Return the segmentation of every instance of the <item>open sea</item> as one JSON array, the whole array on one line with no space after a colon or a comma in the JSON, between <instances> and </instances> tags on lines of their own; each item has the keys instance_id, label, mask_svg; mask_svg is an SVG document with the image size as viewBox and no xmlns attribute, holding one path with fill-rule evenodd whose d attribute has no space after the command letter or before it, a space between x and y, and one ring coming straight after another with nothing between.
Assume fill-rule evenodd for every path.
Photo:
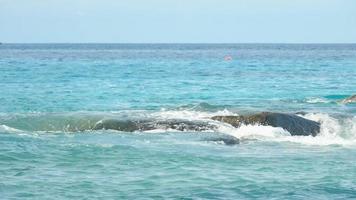
<instances>
[{"instance_id":1,"label":"open sea","mask_svg":"<svg viewBox=\"0 0 356 200\"><path fill-rule=\"evenodd\" d=\"M356 199L356 104L341 104L341 100L356 93L356 44L0 44L0 199L317 199ZM218 115L240 115L265 111L289 113L304 113L303 117L321 123L321 131L318 136L293 136L281 128L258 125L246 125L236 128L221 122L212 122L211 117ZM153 130L128 132L111 130L93 130L96 124L105 119L132 120L182 120L215 123L217 129L196 131L159 128ZM240 139L240 144L230 145L219 139L226 136Z\"/></svg>"}]
</instances>

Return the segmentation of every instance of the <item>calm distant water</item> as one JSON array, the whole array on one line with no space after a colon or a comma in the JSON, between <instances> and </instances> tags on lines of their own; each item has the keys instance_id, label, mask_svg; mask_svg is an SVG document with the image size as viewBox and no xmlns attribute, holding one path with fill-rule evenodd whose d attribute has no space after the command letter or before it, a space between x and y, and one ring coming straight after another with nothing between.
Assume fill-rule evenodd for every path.
<instances>
[{"instance_id":1,"label":"calm distant water","mask_svg":"<svg viewBox=\"0 0 356 200\"><path fill-rule=\"evenodd\" d=\"M338 102L342 99L356 93L356 45L350 44L325 45L311 44L223 44L219 45L197 44L1 44L0 52L0 199L205 199L356 199L356 104L343 105ZM305 118L321 122L321 133L318 137L291 136L284 130L267 126L246 126L234 128L221 123L218 130L201 132L158 130L131 133L107 130L94 131L90 129L99 121L105 119L177 119L207 121L213 115L234 115L267 111L291 113L306 112ZM241 144L229 146L218 140L223 134L241 139ZM231 56L233 60L224 60L224 56Z\"/></svg>"}]
</instances>

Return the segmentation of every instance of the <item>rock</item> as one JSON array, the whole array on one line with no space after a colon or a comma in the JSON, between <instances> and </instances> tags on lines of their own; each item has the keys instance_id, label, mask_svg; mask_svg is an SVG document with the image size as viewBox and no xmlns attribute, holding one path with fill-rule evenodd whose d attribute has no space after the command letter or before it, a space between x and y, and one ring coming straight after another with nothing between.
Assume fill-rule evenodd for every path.
<instances>
[{"instance_id":1,"label":"rock","mask_svg":"<svg viewBox=\"0 0 356 200\"><path fill-rule=\"evenodd\" d=\"M106 120L101 120L95 124L93 130L102 130L100 129L109 130L115 130L128 132L132 132L140 129L139 124L139 122L132 121L128 120L124 120L108 119L104 119Z\"/></svg>"},{"instance_id":2,"label":"rock","mask_svg":"<svg viewBox=\"0 0 356 200\"><path fill-rule=\"evenodd\" d=\"M223 136L215 138L207 138L206 141L213 142L221 142L226 145L235 145L240 144L240 140L237 138L232 136L226 135Z\"/></svg>"},{"instance_id":3,"label":"rock","mask_svg":"<svg viewBox=\"0 0 356 200\"><path fill-rule=\"evenodd\" d=\"M244 116L216 116L212 117L212 119L230 124L235 127L239 127L244 124L248 125L250 124L255 125L255 124L272 126L273 127L280 127L288 131L292 135L299 135L306 136L310 135L315 136L320 132L320 123L300 117L296 115L292 114L277 113L267 112L263 112L261 113L252 115Z\"/></svg>"},{"instance_id":4,"label":"rock","mask_svg":"<svg viewBox=\"0 0 356 200\"><path fill-rule=\"evenodd\" d=\"M162 129L170 129L182 131L202 131L213 130L217 128L215 125L210 124L206 122L199 121L179 120L167 120L165 121L157 121L151 122L151 126Z\"/></svg>"},{"instance_id":5,"label":"rock","mask_svg":"<svg viewBox=\"0 0 356 200\"><path fill-rule=\"evenodd\" d=\"M320 123L303 118L293 114L275 113L267 112L257 114L244 116L214 116L212 119L230 124L235 127L239 127L244 124L255 124L266 125L276 127L280 127L288 131L292 135L301 135L305 136L309 135L316 136L320 131ZM139 131L145 131L157 129L171 129L181 131L198 131L217 130L217 126L207 122L201 121L179 120L172 119L168 120L154 120L150 119L146 120L128 120L106 119L96 123L93 130L108 129L128 132ZM236 141L228 139L223 142L229 144L236 143Z\"/></svg>"},{"instance_id":6,"label":"rock","mask_svg":"<svg viewBox=\"0 0 356 200\"><path fill-rule=\"evenodd\" d=\"M303 111L299 111L294 113L297 115L305 115L309 113L304 111Z\"/></svg>"},{"instance_id":7,"label":"rock","mask_svg":"<svg viewBox=\"0 0 356 200\"><path fill-rule=\"evenodd\" d=\"M122 131L128 132L139 131L145 131L157 129L170 129L182 131L203 131L216 129L216 126L210 124L206 122L195 121L183 120L123 120L111 119L101 120L101 121L97 122L93 129L94 130L106 129Z\"/></svg>"},{"instance_id":8,"label":"rock","mask_svg":"<svg viewBox=\"0 0 356 200\"><path fill-rule=\"evenodd\" d=\"M344 100L341 101L341 103L345 104L352 103L356 103L356 95L353 95L349 97L344 99Z\"/></svg>"}]
</instances>

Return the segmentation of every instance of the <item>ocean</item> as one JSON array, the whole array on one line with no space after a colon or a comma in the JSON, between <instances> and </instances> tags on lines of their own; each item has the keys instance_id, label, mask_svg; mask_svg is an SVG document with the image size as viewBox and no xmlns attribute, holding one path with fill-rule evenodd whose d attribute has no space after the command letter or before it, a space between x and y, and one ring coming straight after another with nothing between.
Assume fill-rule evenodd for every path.
<instances>
[{"instance_id":1,"label":"ocean","mask_svg":"<svg viewBox=\"0 0 356 200\"><path fill-rule=\"evenodd\" d=\"M356 104L342 104L341 100L356 93L356 44L0 44L0 199L356 199ZM283 128L257 124L248 124L237 127L212 120L213 116L229 115L238 116L261 112L272 112L294 114L320 123L320 133L316 136L293 136ZM149 120L153 123L183 121L189 125L182 128L159 126L148 130L130 129L132 122ZM97 124L106 120L119 120L126 129L119 130L95 129ZM190 129L189 121L212 125L216 128ZM236 144L226 143L226 138L239 140Z\"/></svg>"}]
</instances>

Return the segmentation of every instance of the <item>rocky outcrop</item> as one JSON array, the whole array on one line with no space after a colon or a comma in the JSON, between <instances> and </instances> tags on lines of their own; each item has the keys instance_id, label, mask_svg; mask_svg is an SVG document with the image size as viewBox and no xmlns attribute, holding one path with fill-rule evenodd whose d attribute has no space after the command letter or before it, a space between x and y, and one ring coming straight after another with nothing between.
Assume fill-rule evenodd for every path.
<instances>
[{"instance_id":1,"label":"rocky outcrop","mask_svg":"<svg viewBox=\"0 0 356 200\"><path fill-rule=\"evenodd\" d=\"M251 124L254 125L266 125L274 127L280 127L288 131L292 135L299 135L306 136L310 135L315 136L320 132L320 123L303 118L293 114L276 113L268 112L264 112L252 115L244 116L216 116L212 117L212 119L230 124L235 127L239 127L244 124L247 125Z\"/></svg>"},{"instance_id":2,"label":"rocky outcrop","mask_svg":"<svg viewBox=\"0 0 356 200\"><path fill-rule=\"evenodd\" d=\"M342 100L341 103L345 104L352 103L356 103L356 95L353 95L349 97Z\"/></svg>"},{"instance_id":3,"label":"rocky outcrop","mask_svg":"<svg viewBox=\"0 0 356 200\"><path fill-rule=\"evenodd\" d=\"M266 112L252 115L236 116L215 116L210 119L230 124L235 127L239 127L244 124L247 125L266 125L276 127L280 127L288 131L292 135L301 135L306 136L310 135L315 136L320 132L320 123L306 119L294 114L290 114ZM217 125L208 121L174 120L176 119L162 120L129 120L107 119L106 120L102 120L96 123L93 130L108 129L128 132L139 131L147 131L157 129L169 129L181 131L198 131L217 130Z\"/></svg>"},{"instance_id":4,"label":"rocky outcrop","mask_svg":"<svg viewBox=\"0 0 356 200\"><path fill-rule=\"evenodd\" d=\"M217 128L217 127L213 125L206 122L197 121L181 120L126 120L109 119L105 120L98 121L93 129L96 130L104 129L108 129L128 132L139 131L147 131L157 129L171 129L181 131L200 131L213 130Z\"/></svg>"}]
</instances>

